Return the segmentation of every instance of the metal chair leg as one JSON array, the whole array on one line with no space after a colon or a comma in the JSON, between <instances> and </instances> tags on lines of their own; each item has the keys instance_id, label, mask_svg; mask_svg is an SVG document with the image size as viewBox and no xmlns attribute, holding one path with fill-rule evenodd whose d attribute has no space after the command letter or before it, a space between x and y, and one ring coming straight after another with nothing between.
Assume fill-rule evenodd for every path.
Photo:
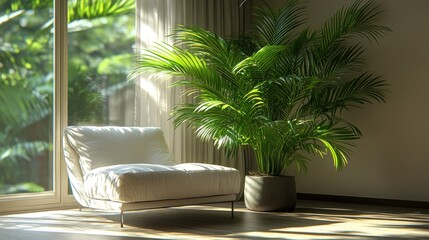
<instances>
[{"instance_id":1,"label":"metal chair leg","mask_svg":"<svg viewBox=\"0 0 429 240\"><path fill-rule=\"evenodd\" d=\"M120 215L120 220L121 228L123 228L124 220L124 214L123 210L121 210Z\"/></svg>"},{"instance_id":2,"label":"metal chair leg","mask_svg":"<svg viewBox=\"0 0 429 240\"><path fill-rule=\"evenodd\" d=\"M231 205L231 218L234 218L234 203L232 200Z\"/></svg>"}]
</instances>

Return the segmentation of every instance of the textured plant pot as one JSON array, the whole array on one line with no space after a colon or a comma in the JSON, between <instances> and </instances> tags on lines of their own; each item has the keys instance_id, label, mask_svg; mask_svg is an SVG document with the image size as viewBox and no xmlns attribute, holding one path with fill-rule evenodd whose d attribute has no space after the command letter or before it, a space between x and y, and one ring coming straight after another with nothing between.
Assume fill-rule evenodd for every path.
<instances>
[{"instance_id":1,"label":"textured plant pot","mask_svg":"<svg viewBox=\"0 0 429 240\"><path fill-rule=\"evenodd\" d=\"M245 206L249 209L255 211L292 211L295 209L297 197L296 194L295 176L245 176L245 185L244 194Z\"/></svg>"}]
</instances>

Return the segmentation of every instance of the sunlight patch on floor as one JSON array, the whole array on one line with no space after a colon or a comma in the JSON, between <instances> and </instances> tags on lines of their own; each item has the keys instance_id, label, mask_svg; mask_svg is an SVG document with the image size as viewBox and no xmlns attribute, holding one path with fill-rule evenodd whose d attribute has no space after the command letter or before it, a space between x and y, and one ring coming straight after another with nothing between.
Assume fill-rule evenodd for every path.
<instances>
[{"instance_id":1,"label":"sunlight patch on floor","mask_svg":"<svg viewBox=\"0 0 429 240\"><path fill-rule=\"evenodd\" d=\"M274 213L270 212L253 212L246 209L243 203L237 203L235 210L235 218L231 219L230 214L230 204L191 206L131 212L125 213L125 228L120 228L118 213L84 209L83 211L75 210L51 211L0 216L0 239L11 232L19 233L23 236L35 236L40 233L39 239L43 239L47 236L58 234L63 234L69 239L83 235L90 239L117 240L138 238L159 239L283 239L362 239L417 238L429 239L429 215L413 211L387 212L364 209L362 210L343 207L333 208L316 206L312 207L314 203L301 205L293 212ZM15 239L29 239L23 237ZM325 203L317 203L321 206Z\"/></svg>"}]
</instances>

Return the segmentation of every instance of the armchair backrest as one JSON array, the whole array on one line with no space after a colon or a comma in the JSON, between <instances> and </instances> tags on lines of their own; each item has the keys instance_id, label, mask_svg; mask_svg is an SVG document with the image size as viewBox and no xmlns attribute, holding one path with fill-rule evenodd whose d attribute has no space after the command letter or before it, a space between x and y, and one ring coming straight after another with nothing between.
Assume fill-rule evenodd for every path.
<instances>
[{"instance_id":1,"label":"armchair backrest","mask_svg":"<svg viewBox=\"0 0 429 240\"><path fill-rule=\"evenodd\" d=\"M77 198L76 194L81 195L83 187L84 176L93 169L110 165L136 163L143 163L169 165L174 165L175 163L166 143L161 129L154 127L116 127L108 126L104 127L84 126L70 126L65 129L63 143L64 154L69 177L75 197Z\"/></svg>"},{"instance_id":2,"label":"armchair backrest","mask_svg":"<svg viewBox=\"0 0 429 240\"><path fill-rule=\"evenodd\" d=\"M118 164L137 163L143 163L169 165L173 165L174 161L170 153L164 138L161 128L151 127L98 127L78 126L80 127L67 127L65 131L65 138L73 149L78 155L81 168L84 175L95 168Z\"/></svg>"}]
</instances>

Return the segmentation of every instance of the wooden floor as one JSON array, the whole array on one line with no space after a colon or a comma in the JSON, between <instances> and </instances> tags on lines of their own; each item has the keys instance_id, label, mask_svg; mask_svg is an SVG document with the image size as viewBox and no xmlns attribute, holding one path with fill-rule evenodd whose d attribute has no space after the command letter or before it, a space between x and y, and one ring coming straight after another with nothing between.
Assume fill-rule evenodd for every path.
<instances>
[{"instance_id":1,"label":"wooden floor","mask_svg":"<svg viewBox=\"0 0 429 240\"><path fill-rule=\"evenodd\" d=\"M230 217L230 204L220 204L161 209L125 213L125 226L122 230L119 225L119 215L115 213L109 213L87 209L82 211L74 210L51 211L0 216L0 240L57 240L121 240L148 239L429 239L429 210L389 207L327 202L306 201L300 200L296 209L293 213L273 213L251 212L244 208L243 203L236 203L235 218Z\"/></svg>"}]
</instances>

